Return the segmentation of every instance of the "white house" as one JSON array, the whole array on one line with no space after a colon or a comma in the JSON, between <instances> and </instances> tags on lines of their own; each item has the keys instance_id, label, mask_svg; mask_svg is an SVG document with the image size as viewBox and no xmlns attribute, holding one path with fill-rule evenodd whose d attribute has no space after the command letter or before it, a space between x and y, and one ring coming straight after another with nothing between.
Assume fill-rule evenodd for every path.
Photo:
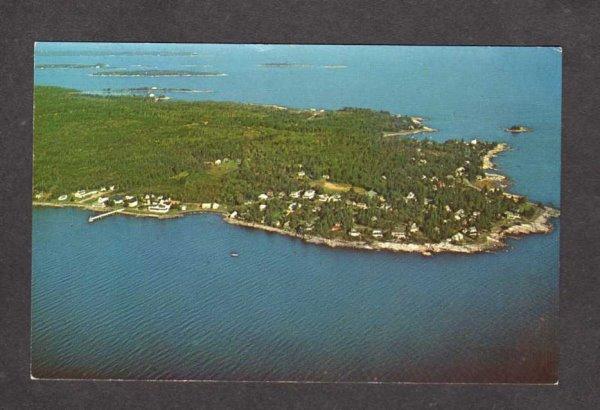
<instances>
[{"instance_id":1,"label":"white house","mask_svg":"<svg viewBox=\"0 0 600 410\"><path fill-rule=\"evenodd\" d=\"M216 165L221 165L222 161L219 159L218 159L213 163Z\"/></svg>"},{"instance_id":2,"label":"white house","mask_svg":"<svg viewBox=\"0 0 600 410\"><path fill-rule=\"evenodd\" d=\"M305 199L313 199L315 196L315 190L309 189L304 192L303 197Z\"/></svg>"},{"instance_id":3,"label":"white house","mask_svg":"<svg viewBox=\"0 0 600 410\"><path fill-rule=\"evenodd\" d=\"M263 193L263 194L258 195L258 199L261 200L267 200L269 198L268 195Z\"/></svg>"},{"instance_id":4,"label":"white house","mask_svg":"<svg viewBox=\"0 0 600 410\"><path fill-rule=\"evenodd\" d=\"M211 203L202 203L201 205L201 209L211 209L212 205Z\"/></svg>"},{"instance_id":5,"label":"white house","mask_svg":"<svg viewBox=\"0 0 600 410\"><path fill-rule=\"evenodd\" d=\"M220 205L217 203L212 203L212 209L214 210L218 209Z\"/></svg>"},{"instance_id":6,"label":"white house","mask_svg":"<svg viewBox=\"0 0 600 410\"><path fill-rule=\"evenodd\" d=\"M417 223L412 223L411 228L410 226L410 231L411 233L415 233L419 231L419 229L417 225L415 224Z\"/></svg>"},{"instance_id":7,"label":"white house","mask_svg":"<svg viewBox=\"0 0 600 410\"><path fill-rule=\"evenodd\" d=\"M307 174L303 171L300 171L297 173L298 177L303 177Z\"/></svg>"},{"instance_id":8,"label":"white house","mask_svg":"<svg viewBox=\"0 0 600 410\"><path fill-rule=\"evenodd\" d=\"M299 191L291 192L290 195L291 198L299 198L302 192L300 189Z\"/></svg>"},{"instance_id":9,"label":"white house","mask_svg":"<svg viewBox=\"0 0 600 410\"><path fill-rule=\"evenodd\" d=\"M167 213L170 209L170 205L160 204L157 205L148 207L148 209L150 212L159 213Z\"/></svg>"},{"instance_id":10,"label":"white house","mask_svg":"<svg viewBox=\"0 0 600 410\"><path fill-rule=\"evenodd\" d=\"M267 205L265 204L260 204L259 206L259 210L261 211L265 211L267 207Z\"/></svg>"},{"instance_id":11,"label":"white house","mask_svg":"<svg viewBox=\"0 0 600 410\"><path fill-rule=\"evenodd\" d=\"M60 201L65 201L68 197L68 195L64 194L58 197L59 202Z\"/></svg>"},{"instance_id":12,"label":"white house","mask_svg":"<svg viewBox=\"0 0 600 410\"><path fill-rule=\"evenodd\" d=\"M106 204L104 203L108 202L109 198L107 197L100 197L100 199L99 197L97 201L98 203L99 204Z\"/></svg>"},{"instance_id":13,"label":"white house","mask_svg":"<svg viewBox=\"0 0 600 410\"><path fill-rule=\"evenodd\" d=\"M359 237L360 235L361 234L354 229L353 229L349 232L349 236L354 237Z\"/></svg>"},{"instance_id":14,"label":"white house","mask_svg":"<svg viewBox=\"0 0 600 410\"><path fill-rule=\"evenodd\" d=\"M451 240L454 242L462 242L464 239L464 235L460 232L453 235L452 234Z\"/></svg>"},{"instance_id":15,"label":"white house","mask_svg":"<svg viewBox=\"0 0 600 410\"><path fill-rule=\"evenodd\" d=\"M130 208L136 207L138 206L138 202L137 198L133 198L128 204L128 207L132 207Z\"/></svg>"},{"instance_id":16,"label":"white house","mask_svg":"<svg viewBox=\"0 0 600 410\"><path fill-rule=\"evenodd\" d=\"M383 235L382 231L377 229L378 230L373 230L372 232L372 236L376 238L382 238L383 236Z\"/></svg>"},{"instance_id":17,"label":"white house","mask_svg":"<svg viewBox=\"0 0 600 410\"><path fill-rule=\"evenodd\" d=\"M234 219L238 216L238 212L237 211L233 211L229 216L230 218Z\"/></svg>"}]
</instances>

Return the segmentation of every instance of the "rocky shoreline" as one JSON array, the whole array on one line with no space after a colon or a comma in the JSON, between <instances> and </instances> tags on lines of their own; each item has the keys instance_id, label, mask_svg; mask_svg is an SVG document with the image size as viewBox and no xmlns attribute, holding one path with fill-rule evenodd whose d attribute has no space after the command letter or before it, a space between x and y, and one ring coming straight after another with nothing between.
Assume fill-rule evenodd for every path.
<instances>
[{"instance_id":1,"label":"rocky shoreline","mask_svg":"<svg viewBox=\"0 0 600 410\"><path fill-rule=\"evenodd\" d=\"M325 238L307 235L303 235L273 227L226 217L223 219L229 224L267 231L300 239L308 243L328 246L334 248L348 248L366 250L380 250L398 252L420 253L426 257L436 253L459 253L468 254L489 252L503 248L507 244L502 240L505 238L537 233L549 233L554 229L548 219L559 216L559 211L553 208L545 207L543 212L532 221L514 225L504 230L498 229L488 235L485 242L473 244L456 244L444 242L420 244L376 241L351 241Z\"/></svg>"}]
</instances>

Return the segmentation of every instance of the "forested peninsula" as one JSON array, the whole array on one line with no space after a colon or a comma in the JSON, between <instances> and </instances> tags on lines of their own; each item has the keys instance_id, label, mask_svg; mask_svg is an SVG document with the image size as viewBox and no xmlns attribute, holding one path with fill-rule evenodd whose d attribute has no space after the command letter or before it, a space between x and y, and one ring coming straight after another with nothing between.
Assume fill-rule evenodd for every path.
<instances>
[{"instance_id":1,"label":"forested peninsula","mask_svg":"<svg viewBox=\"0 0 600 410\"><path fill-rule=\"evenodd\" d=\"M158 101L152 98L128 96L93 96L55 87L35 87L33 205L50 206L74 206L99 211L117 210L122 213L139 216L172 217L192 212L219 212L227 222L298 237L307 241L334 246L416 252L474 252L490 250L502 246L502 238L507 235L548 232L553 228L547 219L558 215L558 211L506 192L507 178L490 172L492 157L506 149L506 145L474 140L437 142L413 138L411 134L434 131L423 124L424 119L359 108L334 110L303 109L223 102Z\"/></svg>"}]
</instances>

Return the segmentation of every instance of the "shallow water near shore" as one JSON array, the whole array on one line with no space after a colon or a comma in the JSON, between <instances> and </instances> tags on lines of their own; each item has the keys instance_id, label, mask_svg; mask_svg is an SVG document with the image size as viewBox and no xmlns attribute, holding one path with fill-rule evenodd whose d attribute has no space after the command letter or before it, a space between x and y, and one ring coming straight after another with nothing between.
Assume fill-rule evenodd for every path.
<instances>
[{"instance_id":1,"label":"shallow water near shore","mask_svg":"<svg viewBox=\"0 0 600 410\"><path fill-rule=\"evenodd\" d=\"M398 253L333 249L270 233L228 225L215 215L192 215L170 221L116 216L88 224L89 211L66 209L33 209L32 334L32 370L35 377L68 377L251 380L375 381L552 382L556 379L558 312L558 255L559 221L555 219L553 233L509 240L509 248L490 254L424 256ZM462 47L408 47L250 46L174 46L176 50L197 51L197 55L153 56L166 45L143 46L151 55L92 55L108 46L38 44L36 64L109 64L109 69L147 65L160 70L190 70L191 65L207 66L197 70L226 72L225 78L126 78L89 76L91 69L35 69L35 84L56 85L87 91L141 87L211 89L213 93L172 93L172 99L225 100L325 109L357 106L425 117L426 124L440 130L417 138L476 138L508 143L511 149L494 159L499 172L511 178L511 192L527 195L533 200L560 206L560 53L553 49ZM514 136L502 130L516 122L532 127L534 132ZM43 56L40 50L67 51L86 49L91 55ZM292 67L265 67L260 64L278 62L297 63ZM346 66L337 70L323 67L332 63Z\"/></svg>"}]
</instances>

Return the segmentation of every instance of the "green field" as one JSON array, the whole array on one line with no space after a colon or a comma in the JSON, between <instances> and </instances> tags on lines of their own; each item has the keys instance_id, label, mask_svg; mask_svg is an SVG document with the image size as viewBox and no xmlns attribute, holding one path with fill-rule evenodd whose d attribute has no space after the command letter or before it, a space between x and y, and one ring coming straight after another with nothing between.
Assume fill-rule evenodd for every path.
<instances>
[{"instance_id":1,"label":"green field","mask_svg":"<svg viewBox=\"0 0 600 410\"><path fill-rule=\"evenodd\" d=\"M476 189L474 183L483 176L482 157L496 144L453 141L442 143L406 138L382 137L386 133L421 128L411 118L373 110L348 108L336 111L299 110L236 103L159 101L149 98L126 96L107 97L83 95L72 90L50 87L36 87L34 125L34 191L49 199L81 189L96 189L102 186L116 185L119 192L141 195L146 193L165 194L184 202L218 202L239 211L241 218L297 231L309 230L326 237L344 236L353 228L367 235L366 229L382 229L386 238L394 231L403 229L414 242L440 241L473 225L481 233L505 220L505 211L534 214L524 199L514 200L505 197L500 189ZM338 185L341 201L321 203L315 200L294 200L287 197L291 191L310 189L331 194ZM305 205L291 213L287 212L290 203L295 201ZM261 202L256 197L269 192L269 200ZM461 208L465 216L456 220L454 214ZM408 231L413 223L420 229L417 233ZM266 210L258 210L259 203L269 203ZM365 204L367 209L358 208L350 202ZM330 230L339 223L342 230ZM376 195L366 195L371 189Z\"/></svg>"}]
</instances>

